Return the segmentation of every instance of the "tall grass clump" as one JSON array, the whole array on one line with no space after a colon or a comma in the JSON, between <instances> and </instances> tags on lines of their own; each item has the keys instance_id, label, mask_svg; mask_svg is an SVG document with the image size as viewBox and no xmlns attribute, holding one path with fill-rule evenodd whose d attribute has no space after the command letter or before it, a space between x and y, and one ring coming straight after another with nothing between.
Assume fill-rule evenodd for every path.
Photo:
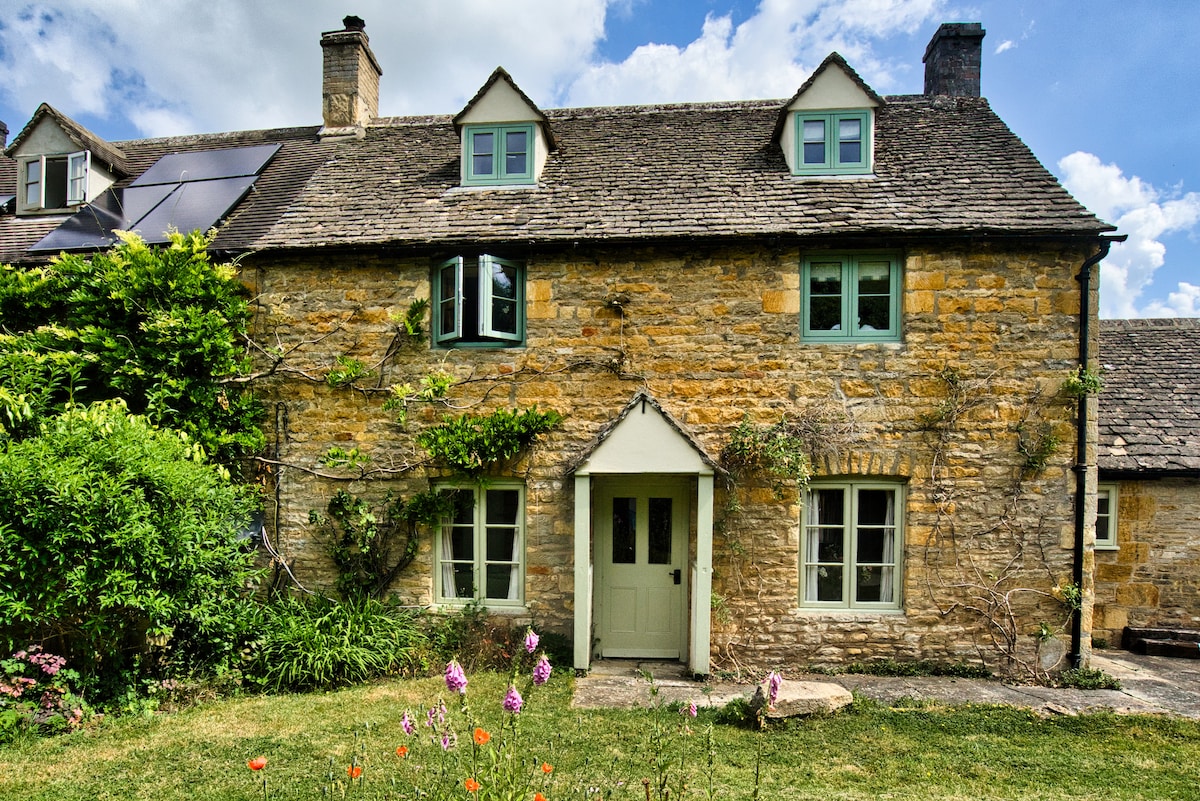
<instances>
[{"instance_id":1,"label":"tall grass clump","mask_svg":"<svg viewBox=\"0 0 1200 801\"><path fill-rule=\"evenodd\" d=\"M361 598L339 602L319 597L305 599L281 598L261 606L257 623L259 634L247 650L248 664L246 672L250 681L271 692L329 690L389 675L408 675L420 659L427 642L417 614L370 598Z\"/></svg>"}]
</instances>

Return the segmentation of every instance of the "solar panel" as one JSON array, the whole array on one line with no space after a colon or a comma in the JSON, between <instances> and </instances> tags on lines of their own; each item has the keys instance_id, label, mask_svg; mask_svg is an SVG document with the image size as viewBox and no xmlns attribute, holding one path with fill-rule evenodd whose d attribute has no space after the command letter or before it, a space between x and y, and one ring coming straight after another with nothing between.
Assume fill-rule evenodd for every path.
<instances>
[{"instance_id":1,"label":"solar panel","mask_svg":"<svg viewBox=\"0 0 1200 801\"><path fill-rule=\"evenodd\" d=\"M213 179L257 175L281 147L278 143L240 148L169 154L161 158L133 182L130 186L141 186L151 184L172 184Z\"/></svg>"},{"instance_id":2,"label":"solar panel","mask_svg":"<svg viewBox=\"0 0 1200 801\"><path fill-rule=\"evenodd\" d=\"M110 246L116 241L114 230L137 231L147 243L166 243L168 231L189 232L193 230L206 231L224 219L252 187L258 175L280 149L280 143L239 148L171 154L162 157L128 187L108 190L92 201L33 246L30 252L94 249Z\"/></svg>"}]
</instances>

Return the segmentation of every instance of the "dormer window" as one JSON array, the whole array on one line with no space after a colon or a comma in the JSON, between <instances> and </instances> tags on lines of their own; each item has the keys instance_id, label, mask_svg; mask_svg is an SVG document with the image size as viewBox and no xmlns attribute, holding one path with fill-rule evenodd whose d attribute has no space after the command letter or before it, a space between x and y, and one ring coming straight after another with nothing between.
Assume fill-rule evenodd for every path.
<instances>
[{"instance_id":1,"label":"dormer window","mask_svg":"<svg viewBox=\"0 0 1200 801\"><path fill-rule=\"evenodd\" d=\"M468 184L477 185L526 184L533 182L533 160L532 156L533 124L508 125L467 126L465 130L467 171L463 181Z\"/></svg>"},{"instance_id":2,"label":"dormer window","mask_svg":"<svg viewBox=\"0 0 1200 801\"><path fill-rule=\"evenodd\" d=\"M90 154L86 151L60 155L43 155L24 162L23 173L23 190L21 206L23 210L64 210L82 203L87 199Z\"/></svg>"},{"instance_id":3,"label":"dormer window","mask_svg":"<svg viewBox=\"0 0 1200 801\"><path fill-rule=\"evenodd\" d=\"M797 144L799 158L796 162L796 174L806 175L819 174L861 174L870 172L870 113L866 111L807 112L796 113L796 128L799 140Z\"/></svg>"}]
</instances>

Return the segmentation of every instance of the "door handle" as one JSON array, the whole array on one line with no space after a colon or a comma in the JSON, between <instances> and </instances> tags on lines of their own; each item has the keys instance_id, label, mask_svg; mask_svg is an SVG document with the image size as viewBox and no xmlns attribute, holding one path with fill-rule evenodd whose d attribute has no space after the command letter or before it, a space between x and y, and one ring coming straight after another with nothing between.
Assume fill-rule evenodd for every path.
<instances>
[{"instance_id":1,"label":"door handle","mask_svg":"<svg viewBox=\"0 0 1200 801\"><path fill-rule=\"evenodd\" d=\"M676 569L669 574L672 575L674 584L679 585L681 584L682 574L682 569Z\"/></svg>"}]
</instances>

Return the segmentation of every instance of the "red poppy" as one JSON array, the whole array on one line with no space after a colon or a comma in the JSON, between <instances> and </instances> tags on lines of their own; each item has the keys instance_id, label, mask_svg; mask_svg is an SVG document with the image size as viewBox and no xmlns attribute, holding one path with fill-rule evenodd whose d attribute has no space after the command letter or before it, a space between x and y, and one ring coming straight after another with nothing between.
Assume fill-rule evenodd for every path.
<instances>
[{"instance_id":1,"label":"red poppy","mask_svg":"<svg viewBox=\"0 0 1200 801\"><path fill-rule=\"evenodd\" d=\"M362 767L357 765L351 765L347 767L347 772L351 779L357 779L361 775L362 771Z\"/></svg>"},{"instance_id":2,"label":"red poppy","mask_svg":"<svg viewBox=\"0 0 1200 801\"><path fill-rule=\"evenodd\" d=\"M547 801L546 797L542 793L536 792L533 801Z\"/></svg>"},{"instance_id":3,"label":"red poppy","mask_svg":"<svg viewBox=\"0 0 1200 801\"><path fill-rule=\"evenodd\" d=\"M259 756L248 761L247 766L254 771L258 771L264 768L267 763L267 759L263 756Z\"/></svg>"},{"instance_id":4,"label":"red poppy","mask_svg":"<svg viewBox=\"0 0 1200 801\"><path fill-rule=\"evenodd\" d=\"M490 733L481 728L475 728L473 738L476 745L484 745L488 743L490 739Z\"/></svg>"},{"instance_id":5,"label":"red poppy","mask_svg":"<svg viewBox=\"0 0 1200 801\"><path fill-rule=\"evenodd\" d=\"M541 766L541 769L544 774L548 774L552 772L554 768L551 764L543 762Z\"/></svg>"},{"instance_id":6,"label":"red poppy","mask_svg":"<svg viewBox=\"0 0 1200 801\"><path fill-rule=\"evenodd\" d=\"M396 748L396 754L402 758L406 758L409 751L407 746L402 745Z\"/></svg>"},{"instance_id":7,"label":"red poppy","mask_svg":"<svg viewBox=\"0 0 1200 801\"><path fill-rule=\"evenodd\" d=\"M466 778L464 785L467 791L472 793L476 792L480 789L481 785L473 778Z\"/></svg>"}]
</instances>

